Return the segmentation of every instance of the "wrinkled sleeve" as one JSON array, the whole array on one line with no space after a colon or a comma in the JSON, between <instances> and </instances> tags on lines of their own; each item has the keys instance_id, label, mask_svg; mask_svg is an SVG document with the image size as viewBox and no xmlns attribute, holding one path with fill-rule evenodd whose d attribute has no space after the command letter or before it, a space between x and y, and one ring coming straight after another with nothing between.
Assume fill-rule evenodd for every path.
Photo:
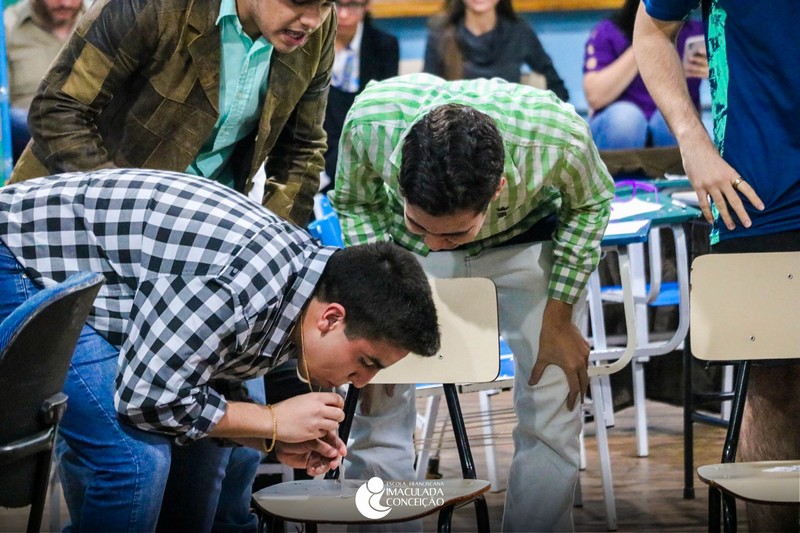
<instances>
[{"instance_id":1,"label":"wrinkled sleeve","mask_svg":"<svg viewBox=\"0 0 800 533\"><path fill-rule=\"evenodd\" d=\"M226 399L209 386L209 382L228 356L246 342L248 329L237 299L229 289L213 278L170 276L163 276L141 282L135 294L125 340L121 350L115 398L115 406L121 420L141 429L175 436L177 444L186 444L207 435L223 416L226 410Z\"/></svg>"},{"instance_id":2,"label":"wrinkled sleeve","mask_svg":"<svg viewBox=\"0 0 800 533\"><path fill-rule=\"evenodd\" d=\"M599 155L585 123L581 121L581 129L567 146L560 165L556 167L554 184L561 192L562 202L559 218L559 227L554 236L554 262L549 287L549 297L572 304L576 302L584 289L590 275L599 262L601 242L610 214L610 205L614 192L614 183Z\"/></svg>"},{"instance_id":3,"label":"wrinkled sleeve","mask_svg":"<svg viewBox=\"0 0 800 533\"><path fill-rule=\"evenodd\" d=\"M327 137L323 128L334 55L336 16L332 11L326 22L318 31L325 32L325 37L318 67L311 83L289 118L269 156L268 169L269 175L265 186L264 205L277 214L303 227L309 222L313 208L313 198L319 187L319 176L324 167L324 154L327 147Z\"/></svg>"},{"instance_id":4,"label":"wrinkled sleeve","mask_svg":"<svg viewBox=\"0 0 800 533\"><path fill-rule=\"evenodd\" d=\"M156 10L152 3L134 0L97 0L80 20L77 28L47 73L31 106L29 120L35 155L45 164L50 173L114 167L97 126L97 117L145 60L152 60L155 53L158 23Z\"/></svg>"}]
</instances>

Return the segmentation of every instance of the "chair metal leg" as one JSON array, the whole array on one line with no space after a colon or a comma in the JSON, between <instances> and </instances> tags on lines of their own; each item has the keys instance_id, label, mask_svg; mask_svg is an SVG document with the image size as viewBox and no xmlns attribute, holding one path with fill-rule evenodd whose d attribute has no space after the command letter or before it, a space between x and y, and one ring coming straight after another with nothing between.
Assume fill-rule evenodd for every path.
<instances>
[{"instance_id":1,"label":"chair metal leg","mask_svg":"<svg viewBox=\"0 0 800 533\"><path fill-rule=\"evenodd\" d=\"M499 478L497 472L494 438L494 430L491 406L491 396L496 393L492 391L479 391L480 407L483 418L484 448L487 467L488 478L492 485L491 489L493 493L501 490Z\"/></svg>"},{"instance_id":2,"label":"chair metal leg","mask_svg":"<svg viewBox=\"0 0 800 533\"><path fill-rule=\"evenodd\" d=\"M731 411L731 419L729 423L722 455L722 463L730 463L735 461L746 398L747 388L751 364L751 361L741 361L734 389L734 396Z\"/></svg>"},{"instance_id":3,"label":"chair metal leg","mask_svg":"<svg viewBox=\"0 0 800 533\"><path fill-rule=\"evenodd\" d=\"M617 531L617 521L615 501L613 486L613 479L611 467L611 459L608 446L608 438L604 415L605 407L600 389L599 379L595 378L590 378L590 385L593 398L597 398L594 402L594 417L596 429L596 435L601 471L602 486L607 518L607 530L612 531Z\"/></svg>"},{"instance_id":4,"label":"chair metal leg","mask_svg":"<svg viewBox=\"0 0 800 533\"><path fill-rule=\"evenodd\" d=\"M360 394L360 389L350 385L346 396L344 408L345 416L345 420L339 425L339 436L344 442L348 441L353 419Z\"/></svg>"},{"instance_id":5,"label":"chair metal leg","mask_svg":"<svg viewBox=\"0 0 800 533\"><path fill-rule=\"evenodd\" d=\"M32 499L27 526L27 533L38 533L41 529L41 525L45 503L46 494L50 476L51 454L51 448L38 453L37 460L38 464L35 475L37 479L35 485L37 487L41 487L41 490L36 490ZM55 437L55 433L53 433L53 440Z\"/></svg>"},{"instance_id":6,"label":"chair metal leg","mask_svg":"<svg viewBox=\"0 0 800 533\"><path fill-rule=\"evenodd\" d=\"M684 375L684 395L683 418L684 446L684 484L683 499L695 499L694 482L694 467L693 446L694 442L693 427L693 413L694 409L693 392L693 361L691 351L690 338L690 334L687 334L682 355Z\"/></svg>"},{"instance_id":7,"label":"chair metal leg","mask_svg":"<svg viewBox=\"0 0 800 533\"><path fill-rule=\"evenodd\" d=\"M633 375L633 389L635 413L635 429L637 449L637 456L642 457L647 457L649 453L648 433L646 408L645 403L646 399L644 373L644 365L642 361L634 359L631 363L631 367Z\"/></svg>"},{"instance_id":8,"label":"chair metal leg","mask_svg":"<svg viewBox=\"0 0 800 533\"><path fill-rule=\"evenodd\" d=\"M720 533L720 510L721 502L720 493L716 488L709 486L708 491L708 529L709 533Z\"/></svg>"},{"instance_id":9,"label":"chair metal leg","mask_svg":"<svg viewBox=\"0 0 800 533\"><path fill-rule=\"evenodd\" d=\"M475 510L476 511L477 529L479 533L490 533L490 526L488 506L485 499L484 495L481 495L474 500Z\"/></svg>"},{"instance_id":10,"label":"chair metal leg","mask_svg":"<svg viewBox=\"0 0 800 533\"><path fill-rule=\"evenodd\" d=\"M445 384L443 388L449 411L462 468L462 474L465 479L477 479L474 462L470 447L456 388L454 384ZM489 524L488 507L482 494L475 502L478 531L489 533ZM443 529L442 516L440 512L439 531L450 531L450 518L452 514L452 508L448 512L446 530Z\"/></svg>"},{"instance_id":11,"label":"chair metal leg","mask_svg":"<svg viewBox=\"0 0 800 533\"><path fill-rule=\"evenodd\" d=\"M730 463L735 462L746 397L751 361L741 361L738 374L737 374L731 411L731 419L729 423L722 455L722 463ZM724 526L725 531L735 532L737 521L735 498L723 494L722 501L722 506Z\"/></svg>"},{"instance_id":12,"label":"chair metal leg","mask_svg":"<svg viewBox=\"0 0 800 533\"><path fill-rule=\"evenodd\" d=\"M727 533L735 533L737 529L737 518L736 501L734 497L726 493L722 493L723 530Z\"/></svg>"},{"instance_id":13,"label":"chair metal leg","mask_svg":"<svg viewBox=\"0 0 800 533\"><path fill-rule=\"evenodd\" d=\"M49 494L49 525L50 531L61 531L63 528L61 522L61 490L60 479L58 473L58 459L55 455L55 450L53 450L52 464L48 490Z\"/></svg>"},{"instance_id":14,"label":"chair metal leg","mask_svg":"<svg viewBox=\"0 0 800 533\"><path fill-rule=\"evenodd\" d=\"M470 447L456 388L454 384L445 384L443 388L448 407L449 412L461 463L463 477L467 479L477 479L474 462Z\"/></svg>"},{"instance_id":15,"label":"chair metal leg","mask_svg":"<svg viewBox=\"0 0 800 533\"><path fill-rule=\"evenodd\" d=\"M454 506L450 505L442 509L439 514L438 519L438 533L450 533L451 529L451 525L452 515L454 510Z\"/></svg>"}]
</instances>

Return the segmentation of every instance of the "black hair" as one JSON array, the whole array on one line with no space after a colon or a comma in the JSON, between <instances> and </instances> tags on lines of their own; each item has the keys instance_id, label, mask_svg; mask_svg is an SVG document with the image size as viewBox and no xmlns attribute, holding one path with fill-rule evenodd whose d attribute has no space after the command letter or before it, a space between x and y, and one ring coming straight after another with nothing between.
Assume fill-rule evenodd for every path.
<instances>
[{"instance_id":1,"label":"black hair","mask_svg":"<svg viewBox=\"0 0 800 533\"><path fill-rule=\"evenodd\" d=\"M449 24L455 24L460 22L465 16L466 8L464 0L447 0L445 7L445 21ZM512 0L500 0L495 7L497 15L512 20L519 20L519 16L515 11L513 7Z\"/></svg>"},{"instance_id":2,"label":"black hair","mask_svg":"<svg viewBox=\"0 0 800 533\"><path fill-rule=\"evenodd\" d=\"M625 0L624 4L611 15L610 19L627 38L631 43L633 39L633 34L634 24L640 0Z\"/></svg>"},{"instance_id":3,"label":"black hair","mask_svg":"<svg viewBox=\"0 0 800 533\"><path fill-rule=\"evenodd\" d=\"M372 341L384 341L424 356L433 356L440 348L440 334L437 316L429 283L423 269L412 253L392 243L381 242L371 244L352 246L335 252L329 259L313 295L319 300L328 303L340 303L345 309L345 335L351 339L368 339Z\"/></svg>"},{"instance_id":4,"label":"black hair","mask_svg":"<svg viewBox=\"0 0 800 533\"><path fill-rule=\"evenodd\" d=\"M454 104L448 104L436 108L413 126L403 143L401 168L399 178L400 192L408 203L433 216L447 215L466 210L477 214L485 211L496 192L503 174L504 164L504 150L501 135L494 121L487 115L469 106Z\"/></svg>"}]
</instances>

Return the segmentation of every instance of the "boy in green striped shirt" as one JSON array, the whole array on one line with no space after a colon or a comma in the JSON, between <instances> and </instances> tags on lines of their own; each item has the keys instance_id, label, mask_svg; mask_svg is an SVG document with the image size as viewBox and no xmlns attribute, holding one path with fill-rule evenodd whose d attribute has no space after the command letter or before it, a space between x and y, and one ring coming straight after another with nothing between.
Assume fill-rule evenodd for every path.
<instances>
[{"instance_id":1,"label":"boy in green striped shirt","mask_svg":"<svg viewBox=\"0 0 800 533\"><path fill-rule=\"evenodd\" d=\"M356 100L344 124L332 203L340 217L346 245L389 239L416 253L427 273L434 277L488 277L496 283L500 308L500 330L515 355L514 399L518 422L503 523L504 531L571 530L573 494L578 472L578 438L581 426L577 397L586 390L589 347L575 324L587 281L599 260L601 240L609 215L614 185L594 146L587 125L571 108L549 92L496 79L449 82L421 73L370 84ZM348 458L348 473L356 477L375 475L392 479L413 479L414 448L410 440L415 424L413 387L397 387L392 391L378 385L368 392L354 423Z\"/></svg>"}]
</instances>

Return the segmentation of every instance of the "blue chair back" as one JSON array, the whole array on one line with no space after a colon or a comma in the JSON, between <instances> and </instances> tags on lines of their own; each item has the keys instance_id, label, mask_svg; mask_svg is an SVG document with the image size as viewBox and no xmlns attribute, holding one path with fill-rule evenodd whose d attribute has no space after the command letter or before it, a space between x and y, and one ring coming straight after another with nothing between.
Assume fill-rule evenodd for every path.
<instances>
[{"instance_id":1,"label":"blue chair back","mask_svg":"<svg viewBox=\"0 0 800 533\"><path fill-rule=\"evenodd\" d=\"M323 245L344 248L342 232L337 213L333 209L326 196L322 196L318 202L318 218L310 223L307 228L310 234Z\"/></svg>"}]
</instances>

